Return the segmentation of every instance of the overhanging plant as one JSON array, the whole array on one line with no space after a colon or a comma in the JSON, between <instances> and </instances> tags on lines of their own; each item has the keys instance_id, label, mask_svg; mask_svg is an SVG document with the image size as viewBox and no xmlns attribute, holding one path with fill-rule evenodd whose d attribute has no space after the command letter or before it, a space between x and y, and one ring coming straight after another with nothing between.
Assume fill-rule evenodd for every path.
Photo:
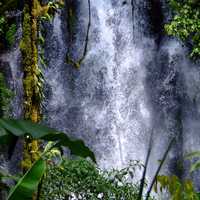
<instances>
[{"instance_id":1,"label":"overhanging plant","mask_svg":"<svg viewBox=\"0 0 200 200\"><path fill-rule=\"evenodd\" d=\"M14 188L10 190L10 192L8 196L8 200L29 200L33 199L34 192L37 192L38 186L46 170L46 164L47 160L46 160L45 156L48 152L54 148L59 147L59 148L66 147L70 150L73 155L79 156L84 158L89 157L95 162L96 162L94 154L84 143L82 140L78 140L72 139L66 135L66 134L47 127L43 125L37 124L30 121L22 120L10 119L6 119L0 118L0 144L8 144L6 145L12 144L12 140L19 137L23 137L35 139L39 139L47 141L54 141L54 144L49 148L48 148L41 154L39 159L33 163L31 167L17 183Z\"/></svg>"},{"instance_id":2,"label":"overhanging plant","mask_svg":"<svg viewBox=\"0 0 200 200\"><path fill-rule=\"evenodd\" d=\"M40 159L36 161L33 165L24 175L17 183L14 187L13 189L12 187L8 196L7 200L31 200L33 196L34 192L36 192L40 181L41 181L42 177L46 170L46 163L44 159L40 158Z\"/></svg>"},{"instance_id":3,"label":"overhanging plant","mask_svg":"<svg viewBox=\"0 0 200 200\"><path fill-rule=\"evenodd\" d=\"M33 139L41 139L47 141L53 141L57 142L57 146L61 146L69 148L72 154L79 156L84 158L89 157L95 162L95 156L93 152L86 146L82 140L72 139L66 135L66 134L40 124L34 123L30 121L22 120L10 119L6 119L0 118L0 143L10 142L10 138L13 136L18 137L30 137Z\"/></svg>"},{"instance_id":4,"label":"overhanging plant","mask_svg":"<svg viewBox=\"0 0 200 200\"><path fill-rule=\"evenodd\" d=\"M51 162L47 167L47 171L42 182L42 186L39 195L39 200L65 200L63 199L72 200L74 199L89 200L137 200L139 187L139 184L136 177L137 172L143 167L140 162L136 161L132 161L128 166L120 170L116 169L110 170L103 170L99 168L93 163L85 159L80 158L74 159L69 159L63 156L62 161L57 164Z\"/></svg>"}]
</instances>

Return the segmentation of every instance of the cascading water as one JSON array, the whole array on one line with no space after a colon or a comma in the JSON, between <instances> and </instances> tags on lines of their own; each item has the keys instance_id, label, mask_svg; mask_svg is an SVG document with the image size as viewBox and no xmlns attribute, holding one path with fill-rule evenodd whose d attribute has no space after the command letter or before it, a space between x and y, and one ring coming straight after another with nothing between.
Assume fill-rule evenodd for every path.
<instances>
[{"instance_id":1,"label":"cascading water","mask_svg":"<svg viewBox=\"0 0 200 200\"><path fill-rule=\"evenodd\" d=\"M56 14L52 26L52 34L50 30L47 41L50 46L47 51L47 56L51 55L49 61L49 65L45 73L45 78L47 82L47 88L51 88L49 94L48 102L46 108L46 114L48 121L52 126L63 129L67 132L84 139L93 149L101 166L108 167L115 166L122 167L130 159L143 159L146 150L143 146L145 142L144 137L150 127L150 115L147 104L144 82L145 80L145 68L142 66L143 52L141 48L136 48L133 42L133 34L132 9L130 5L122 5L122 3L117 3L105 1L91 1L92 18L89 39L89 49L85 59L79 70L73 68L63 63L67 47L62 28L63 17ZM84 13L87 13L87 6L83 5ZM83 49L83 43L78 47ZM76 37L81 37L78 32ZM57 50L56 46L59 46Z\"/></svg>"},{"instance_id":2,"label":"cascading water","mask_svg":"<svg viewBox=\"0 0 200 200\"><path fill-rule=\"evenodd\" d=\"M51 126L64 131L76 137L81 138L90 146L95 153L99 164L102 168L122 167L132 160L140 160L144 162L151 132L154 132L152 153L147 176L151 177L157 166L157 162L165 150L172 135L179 135L179 141L170 152L163 171L168 174L172 172L184 177L189 176L186 172L182 174L178 163L182 163L184 153L199 149L200 140L198 136L199 124L199 80L200 72L197 66L191 63L187 57L187 49L178 41L163 34L163 26L170 17L167 1L143 0L91 0L91 26L89 34L88 49L86 56L79 70L66 63L66 55L68 47L68 39L66 7L57 13L52 22L44 25L46 31L45 42L45 55L47 62L47 67L43 69L45 80L44 122ZM77 11L75 33L75 38L70 47L71 55L75 60L81 57L84 47L88 18L88 6L87 1L76 0ZM11 75L9 80L15 82L15 90L22 88L20 85L21 73L17 74L20 68L20 57L19 50L15 49L14 51L1 56L1 60L8 60ZM19 99L14 101L20 106L22 91L19 91ZM16 59L10 59L13 54ZM194 178L196 183L200 182Z\"/></svg>"},{"instance_id":3,"label":"cascading water","mask_svg":"<svg viewBox=\"0 0 200 200\"><path fill-rule=\"evenodd\" d=\"M18 27L17 28L15 43L12 49L7 52L3 52L0 56L0 71L1 73L2 71L5 76L6 81L13 92L13 96L11 104L11 108L12 114L11 112L10 116L16 118L21 118L22 114L23 91L23 87L22 82L23 74L21 68L21 55L19 47L19 43L22 35L21 18L21 12L17 11L15 14ZM8 159L5 153L5 149L1 150L2 154L0 156L0 166L6 169L8 169L14 173L17 173L20 169L20 165L16 165L20 159L21 155L22 149L21 141L18 141L16 145L16 149L11 159L8 160Z\"/></svg>"},{"instance_id":4,"label":"cascading water","mask_svg":"<svg viewBox=\"0 0 200 200\"><path fill-rule=\"evenodd\" d=\"M155 146L151 161L152 160L154 168L150 166L149 175L155 170L157 161L165 150L170 135L167 127L163 123L159 126L153 121L158 121L162 112L164 105L161 105L161 110L159 116L154 109L159 108L154 106L152 101L154 90L156 90L155 99L163 97L160 93L161 88L157 90L154 87L156 75L163 66L157 66L156 60L157 52L155 39L150 32L148 16L151 6L150 2L132 1L93 1L91 3L91 27L89 37L89 48L86 56L81 66L78 70L65 63L65 57L67 49L66 18L65 12L56 15L52 24L51 28L49 27L46 39L47 43L46 52L46 57L48 60L48 67L45 71L45 75L47 96L45 110L45 114L48 124L83 139L94 151L100 166L107 168L114 167L122 167L127 164L130 160L139 160L144 161L146 154L151 131L153 128L155 133ZM87 2L79 2L76 4L80 6L77 19L76 39L71 48L79 53L73 53L76 60L80 55L83 50L88 16L88 7Z\"/></svg>"}]
</instances>

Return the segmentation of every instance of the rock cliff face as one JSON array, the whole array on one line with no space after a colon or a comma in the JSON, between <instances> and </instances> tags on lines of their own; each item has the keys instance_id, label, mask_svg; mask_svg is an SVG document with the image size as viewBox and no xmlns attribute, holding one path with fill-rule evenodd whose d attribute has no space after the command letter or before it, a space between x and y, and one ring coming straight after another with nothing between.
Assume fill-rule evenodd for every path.
<instances>
[{"instance_id":1,"label":"rock cliff face","mask_svg":"<svg viewBox=\"0 0 200 200\"><path fill-rule=\"evenodd\" d=\"M192 63L187 57L187 48L178 41L165 35L163 31L163 26L170 18L170 12L166 0L90 0L91 5L89 10L88 1L76 0L71 7L73 11L73 19L69 18L68 11L68 4L56 14L52 22L42 26L45 32L45 57L47 61L47 67L43 69L45 80L44 122L51 126L64 131L76 137L82 138L94 151L100 166L107 168L112 167L121 167L125 165L131 160L144 160L146 155L151 132L154 132L153 150L148 171L149 178L155 170L158 161L167 147L170 137L174 135L178 135L178 141L170 153L163 169L164 173L175 173L182 177L188 176L187 169L187 163L183 162L183 155L187 152L199 149L200 143L199 131L200 127L200 73L199 66ZM20 68L20 53L17 43L14 48L8 52L1 54L1 69L6 69L7 75L11 88L14 88L17 94L13 102L14 116L20 116L23 92L21 83L22 75ZM87 53L79 69L65 62L67 52L72 60L79 60L84 52L90 11L91 15ZM20 38L21 27L19 22L18 34ZM71 38L71 33L75 34ZM200 181L195 179L196 183ZM69 32L70 23L71 28Z\"/></svg>"}]
</instances>

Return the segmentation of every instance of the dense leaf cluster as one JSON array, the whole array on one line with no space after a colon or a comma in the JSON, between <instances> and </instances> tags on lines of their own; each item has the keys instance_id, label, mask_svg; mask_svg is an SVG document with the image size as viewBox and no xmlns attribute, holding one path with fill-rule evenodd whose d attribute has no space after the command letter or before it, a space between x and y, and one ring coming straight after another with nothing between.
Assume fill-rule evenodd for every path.
<instances>
[{"instance_id":1,"label":"dense leaf cluster","mask_svg":"<svg viewBox=\"0 0 200 200\"><path fill-rule=\"evenodd\" d=\"M174 12L174 16L172 20L169 24L165 25L165 29L168 34L174 36L175 36L184 41L188 43L191 48L191 52L190 55L192 58L196 58L200 56L200 2L197 0L170 0L170 4Z\"/></svg>"},{"instance_id":2,"label":"dense leaf cluster","mask_svg":"<svg viewBox=\"0 0 200 200\"><path fill-rule=\"evenodd\" d=\"M75 199L90 200L98 200L102 199L111 200L134 200L138 199L139 187L139 182L132 183L135 179L135 171L137 168L141 169L141 165L136 161L132 162L129 167L120 170L102 171L95 165L89 161L82 159L71 160L67 159L63 159L62 163L59 165L49 164L46 175L43 180L43 181L40 199L43 200L62 200L66 199L71 200Z\"/></svg>"},{"instance_id":3,"label":"dense leaf cluster","mask_svg":"<svg viewBox=\"0 0 200 200\"><path fill-rule=\"evenodd\" d=\"M170 195L170 199L173 200L199 200L199 195L195 190L193 184L191 180L185 180L183 181L174 175L170 176L166 176L162 175L157 177L157 183L160 183L158 188L158 184L155 184L155 192L158 192L158 189L161 193L164 191L168 191Z\"/></svg>"}]
</instances>

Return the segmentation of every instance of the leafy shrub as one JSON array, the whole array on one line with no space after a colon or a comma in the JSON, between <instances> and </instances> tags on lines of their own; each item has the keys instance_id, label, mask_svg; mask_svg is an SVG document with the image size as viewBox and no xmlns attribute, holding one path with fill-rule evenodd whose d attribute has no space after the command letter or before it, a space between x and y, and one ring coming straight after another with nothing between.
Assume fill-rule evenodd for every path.
<instances>
[{"instance_id":1,"label":"leafy shrub","mask_svg":"<svg viewBox=\"0 0 200 200\"><path fill-rule=\"evenodd\" d=\"M50 163L47 168L47 172L43 180L40 195L40 200L62 200L67 199L72 200L72 199L95 200L103 199L110 200L135 200L138 198L139 188L139 182L132 183L135 177L135 173L137 168L141 169L142 167L140 163L135 161L131 163L128 167L121 170L102 171L95 165L91 162L83 159L79 159L73 160L64 159L60 165L55 165L54 163Z\"/></svg>"},{"instance_id":2,"label":"leafy shrub","mask_svg":"<svg viewBox=\"0 0 200 200\"><path fill-rule=\"evenodd\" d=\"M199 200L200 198L200 197L199 193L195 191L195 189L191 180L182 180L178 178L178 177L174 175L168 176L162 175L160 175L156 177L156 182L154 185L154 189L156 193L163 193L163 191L168 192L171 200ZM190 173L192 173L200 168L200 161L199 159L200 155L200 151L195 151L186 155L186 158L192 160L190 159L198 158L198 160L195 160L195 162L191 164L190 171Z\"/></svg>"},{"instance_id":3,"label":"leafy shrub","mask_svg":"<svg viewBox=\"0 0 200 200\"><path fill-rule=\"evenodd\" d=\"M172 9L174 12L174 16L170 23L166 25L165 24L165 29L168 34L177 37L182 40L188 42L192 48L191 51L190 56L194 58L199 57L200 55L200 2L195 0L185 0L181 1L175 0L170 0L170 4Z\"/></svg>"},{"instance_id":4,"label":"leafy shrub","mask_svg":"<svg viewBox=\"0 0 200 200\"><path fill-rule=\"evenodd\" d=\"M157 177L157 181L155 185L155 192L158 192L158 188L161 193L164 191L165 191L169 192L171 200L199 200L199 197L193 186L192 181L188 180L182 181L177 177L173 175L174 176L166 176L162 175Z\"/></svg>"},{"instance_id":5,"label":"leafy shrub","mask_svg":"<svg viewBox=\"0 0 200 200\"><path fill-rule=\"evenodd\" d=\"M31 197L37 194L38 186L44 173L46 172L46 166L49 161L54 161L53 157L60 158L61 156L61 149L66 147L70 150L73 155L80 156L84 158L89 157L95 162L95 157L93 152L86 146L82 140L77 140L69 138L66 134L59 132L55 130L39 124L34 123L29 121L21 120L8 119L0 118L0 145L5 145L12 147L12 148L16 146L13 143L13 139L20 137L26 137L26 139L42 139L46 141L51 141L46 146L42 154L39 154L38 160L34 162L32 166L28 170L21 178L18 178L17 183L10 191L8 196L8 200L27 200L32 199ZM6 178L13 179L13 176L10 176L7 172L5 173L0 171L0 190L3 183L3 188L7 190L10 185L5 184L2 180Z\"/></svg>"}]
</instances>

